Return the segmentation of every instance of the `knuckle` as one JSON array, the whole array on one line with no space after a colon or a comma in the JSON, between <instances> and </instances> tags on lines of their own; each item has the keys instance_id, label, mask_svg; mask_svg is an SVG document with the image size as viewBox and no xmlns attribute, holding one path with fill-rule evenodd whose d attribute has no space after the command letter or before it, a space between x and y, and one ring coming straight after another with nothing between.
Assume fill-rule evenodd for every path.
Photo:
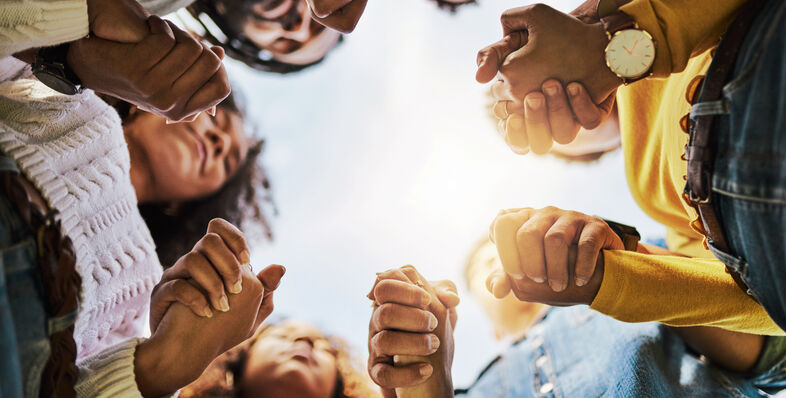
<instances>
[{"instance_id":1,"label":"knuckle","mask_svg":"<svg viewBox=\"0 0 786 398\"><path fill-rule=\"evenodd\" d=\"M210 247L214 247L219 244L223 242L222 238L217 233L211 232L207 232L200 241L204 246Z\"/></svg>"},{"instance_id":2,"label":"knuckle","mask_svg":"<svg viewBox=\"0 0 786 398\"><path fill-rule=\"evenodd\" d=\"M379 324L384 327L391 324L392 321L396 318L395 316L393 307L389 304L382 304L375 312L376 317Z\"/></svg>"},{"instance_id":3,"label":"knuckle","mask_svg":"<svg viewBox=\"0 0 786 398\"><path fill-rule=\"evenodd\" d=\"M563 231L549 231L544 238L544 245L551 248L561 248L567 246L568 239L567 238L567 234Z\"/></svg>"},{"instance_id":4,"label":"knuckle","mask_svg":"<svg viewBox=\"0 0 786 398\"><path fill-rule=\"evenodd\" d=\"M579 250L597 250L600 246L600 242L599 237L595 234L590 234L590 235L582 237L578 243Z\"/></svg>"}]
</instances>

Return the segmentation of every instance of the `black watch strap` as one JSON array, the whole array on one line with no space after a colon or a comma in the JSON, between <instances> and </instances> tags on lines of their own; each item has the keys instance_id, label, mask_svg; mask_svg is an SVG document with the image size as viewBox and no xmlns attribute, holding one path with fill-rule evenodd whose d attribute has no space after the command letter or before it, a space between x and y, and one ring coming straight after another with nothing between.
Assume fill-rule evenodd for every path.
<instances>
[{"instance_id":1,"label":"black watch strap","mask_svg":"<svg viewBox=\"0 0 786 398\"><path fill-rule=\"evenodd\" d=\"M604 219L604 220L615 233L619 236L623 243L625 250L630 251L637 251L639 241L641 237L639 233L636 229L637 228L627 225Z\"/></svg>"},{"instance_id":2,"label":"black watch strap","mask_svg":"<svg viewBox=\"0 0 786 398\"><path fill-rule=\"evenodd\" d=\"M33 73L42 83L55 90L64 94L73 95L81 92L81 81L71 68L67 65L67 56L70 46L69 42L54 46L40 48L37 54L33 66Z\"/></svg>"}]
</instances>

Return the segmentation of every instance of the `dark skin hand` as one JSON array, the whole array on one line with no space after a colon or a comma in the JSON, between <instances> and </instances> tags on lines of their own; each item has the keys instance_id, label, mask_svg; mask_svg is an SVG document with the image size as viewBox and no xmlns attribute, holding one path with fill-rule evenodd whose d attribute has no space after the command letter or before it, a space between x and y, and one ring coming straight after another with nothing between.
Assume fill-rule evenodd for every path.
<instances>
[{"instance_id":1,"label":"dark skin hand","mask_svg":"<svg viewBox=\"0 0 786 398\"><path fill-rule=\"evenodd\" d=\"M494 106L494 114L499 118L506 142L515 153L526 154L531 150L537 154L547 153L554 142L569 144L576 136L580 127L590 130L596 128L607 118L613 106L616 89L622 82L605 66L602 56L607 38L598 36L604 32L591 27L600 27L595 10L596 2L588 1L572 12L573 19L566 15L557 16L557 12L546 7L517 9L507 11L501 18L506 35L502 40L480 51L478 55L478 70L476 78L479 82L487 82L497 76L491 91L497 101ZM551 44L571 34L527 25L529 20L537 21L533 24L554 23L555 18L565 24L582 26L593 31L584 40L595 44L586 44L593 50L581 49L580 57L589 57L584 61L572 58L563 61L561 52L567 51L573 54L575 50L565 48L576 43ZM581 84L580 73L591 73L596 86L600 83L602 92L611 91L599 100L590 92L593 88ZM573 73L565 73L556 68L541 70L550 62L562 62L560 66L572 69ZM539 36L552 47L535 46L534 40ZM523 27L537 30L530 36L530 30L519 30ZM505 65L517 67L509 67L504 71Z\"/></svg>"},{"instance_id":2,"label":"dark skin hand","mask_svg":"<svg viewBox=\"0 0 786 398\"><path fill-rule=\"evenodd\" d=\"M255 277L246 266L242 274L243 291L228 298L231 309L227 312L220 312L211 318L202 318L194 314L191 309L178 303L172 305L165 314L151 338L138 346L135 355L134 363L137 386L144 397L156 397L170 394L197 379L208 365L219 355L250 337L265 318L271 314L273 309L273 292L277 287L285 271L282 266L272 265L260 271Z\"/></svg>"},{"instance_id":3,"label":"dark skin hand","mask_svg":"<svg viewBox=\"0 0 786 398\"><path fill-rule=\"evenodd\" d=\"M229 94L230 90L228 79L222 61L225 52L218 46L208 47L196 38L174 25L155 16L150 16L135 0L120 0L116 1L90 0L88 4L89 37L72 42L66 61L85 87L106 95L124 100L152 113L158 114L174 121L192 120L200 111L210 111ZM37 49L31 49L14 55L19 59L33 63Z\"/></svg>"},{"instance_id":4,"label":"dark skin hand","mask_svg":"<svg viewBox=\"0 0 786 398\"><path fill-rule=\"evenodd\" d=\"M368 0L306 0L313 13L313 18L321 24L329 28L345 33L349 33L353 31L363 13Z\"/></svg>"}]
</instances>

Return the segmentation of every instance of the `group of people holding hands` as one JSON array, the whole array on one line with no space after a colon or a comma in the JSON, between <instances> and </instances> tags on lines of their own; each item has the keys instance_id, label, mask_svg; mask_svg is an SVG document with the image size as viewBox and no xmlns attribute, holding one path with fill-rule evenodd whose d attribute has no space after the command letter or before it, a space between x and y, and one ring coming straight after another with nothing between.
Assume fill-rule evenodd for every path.
<instances>
[{"instance_id":1,"label":"group of people holding hands","mask_svg":"<svg viewBox=\"0 0 786 398\"><path fill-rule=\"evenodd\" d=\"M452 281L430 281L411 265L380 272L371 287L367 367L360 363L343 339L296 320L265 324L286 268L273 264L253 273L249 244L241 228L259 224L269 233L263 209L270 184L257 160L263 141L247 131L243 97L233 92L222 60L228 55L263 73L293 73L317 64L356 27L368 2L364 0L11 0L0 4L0 352L1 397L65 396L302 397L421 397L768 396L786 388L786 137L786 3L773 0L588 0L568 15L540 3L503 12L501 39L478 52L476 81L492 84L493 110L506 144L518 155L554 153L577 159L595 159L608 151L606 130L619 133L630 191L642 210L666 227L665 247L642 243L634 227L558 207L503 209L467 261L464 281L491 319L497 334L514 337L515 343L489 365L467 389L454 389L451 372L459 296ZM196 32L159 17L184 7L203 30ZM469 0L436 0L438 7L454 11Z\"/></svg>"}]
</instances>

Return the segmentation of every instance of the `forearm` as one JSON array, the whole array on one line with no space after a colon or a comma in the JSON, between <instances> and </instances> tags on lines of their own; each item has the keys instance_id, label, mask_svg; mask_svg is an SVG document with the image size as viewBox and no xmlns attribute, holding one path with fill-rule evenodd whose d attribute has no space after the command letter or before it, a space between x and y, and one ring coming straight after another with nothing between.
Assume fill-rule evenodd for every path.
<instances>
[{"instance_id":1,"label":"forearm","mask_svg":"<svg viewBox=\"0 0 786 398\"><path fill-rule=\"evenodd\" d=\"M726 30L745 0L729 0L725 1L707 0L634 0L619 9L633 18L640 27L652 35L656 44L656 55L653 67L654 76L663 77L683 70L691 56L699 54L715 45Z\"/></svg>"},{"instance_id":2,"label":"forearm","mask_svg":"<svg viewBox=\"0 0 786 398\"><path fill-rule=\"evenodd\" d=\"M49 46L78 39L87 35L89 30L86 0L24 0L19 2L4 2L0 7L0 58L8 56L31 48Z\"/></svg>"},{"instance_id":3,"label":"forearm","mask_svg":"<svg viewBox=\"0 0 786 398\"><path fill-rule=\"evenodd\" d=\"M214 341L206 341L211 334L206 328L214 329L218 326L209 323L209 319L199 317L193 314L190 309L179 303L174 303L168 310L159 327L166 332L154 334L149 340L140 345L135 356L135 370L137 382L140 391L144 397L156 397L171 394L197 379L212 360L221 353L217 348ZM186 325L189 327L170 327L174 325Z\"/></svg>"},{"instance_id":4,"label":"forearm","mask_svg":"<svg viewBox=\"0 0 786 398\"><path fill-rule=\"evenodd\" d=\"M625 322L657 321L672 326L715 326L729 330L748 333L770 335L786 335L769 317L764 309L754 300L741 290L719 261L671 256L653 255L621 251L604 251L604 262L605 274L600 288L591 305L593 309Z\"/></svg>"},{"instance_id":5,"label":"forearm","mask_svg":"<svg viewBox=\"0 0 786 398\"><path fill-rule=\"evenodd\" d=\"M694 350L708 358L715 364L719 366L735 372L747 372L755 365L762 351L765 340L765 336L726 330L715 327L701 326L693 327L670 327L671 330L682 338L684 342Z\"/></svg>"}]
</instances>

